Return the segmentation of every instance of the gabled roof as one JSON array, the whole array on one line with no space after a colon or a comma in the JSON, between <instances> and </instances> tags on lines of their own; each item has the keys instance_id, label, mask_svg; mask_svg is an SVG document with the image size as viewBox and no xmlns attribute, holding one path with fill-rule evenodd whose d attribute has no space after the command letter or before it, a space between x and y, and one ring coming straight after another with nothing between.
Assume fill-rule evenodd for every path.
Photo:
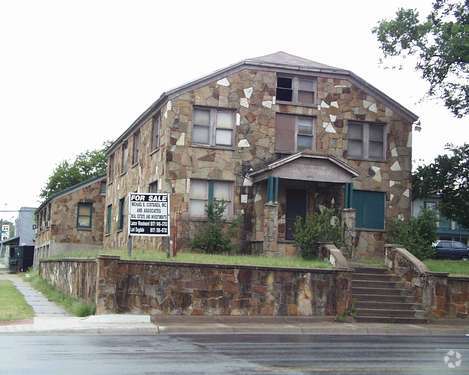
<instances>
[{"instance_id":1,"label":"gabled roof","mask_svg":"<svg viewBox=\"0 0 469 375\"><path fill-rule=\"evenodd\" d=\"M298 152L298 153L279 159L269 164L265 167L249 174L249 177L253 177L262 173L273 170L290 163L296 160L301 158L308 159L325 160L330 162L334 164L348 173L354 177L358 177L359 173L358 171L339 159L331 155L314 154L310 153Z\"/></svg>"},{"instance_id":2,"label":"gabled roof","mask_svg":"<svg viewBox=\"0 0 469 375\"><path fill-rule=\"evenodd\" d=\"M71 192L87 186L92 184L100 180L105 180L107 176L101 175L103 176L92 177L86 180L74 185L60 191L53 194L46 200L37 208L36 212L38 212L47 204L53 200L59 197L67 194Z\"/></svg>"},{"instance_id":3,"label":"gabled roof","mask_svg":"<svg viewBox=\"0 0 469 375\"><path fill-rule=\"evenodd\" d=\"M349 70L338 68L279 51L275 53L253 58L246 59L222 69L216 71L203 77L187 83L163 93L159 98L138 117L122 135L118 137L108 149L107 154L112 153L117 145L131 134L134 128L138 126L161 107L165 102L187 91L204 85L211 81L223 78L227 75L243 69L252 68L262 68L285 71L310 73L322 73L336 75L344 78L348 78L358 86L370 92L385 102L388 106L397 111L412 122L417 120L418 116L404 107L381 91L364 80Z\"/></svg>"}]
</instances>

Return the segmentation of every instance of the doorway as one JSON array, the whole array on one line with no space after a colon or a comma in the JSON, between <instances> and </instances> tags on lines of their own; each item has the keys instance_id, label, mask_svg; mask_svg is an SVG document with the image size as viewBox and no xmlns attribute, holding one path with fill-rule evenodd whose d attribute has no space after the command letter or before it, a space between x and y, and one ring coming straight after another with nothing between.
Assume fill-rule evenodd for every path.
<instances>
[{"instance_id":1,"label":"doorway","mask_svg":"<svg viewBox=\"0 0 469 375\"><path fill-rule=\"evenodd\" d=\"M294 224L298 216L304 218L307 212L307 194L306 190L292 189L286 190L286 240L294 240Z\"/></svg>"}]
</instances>

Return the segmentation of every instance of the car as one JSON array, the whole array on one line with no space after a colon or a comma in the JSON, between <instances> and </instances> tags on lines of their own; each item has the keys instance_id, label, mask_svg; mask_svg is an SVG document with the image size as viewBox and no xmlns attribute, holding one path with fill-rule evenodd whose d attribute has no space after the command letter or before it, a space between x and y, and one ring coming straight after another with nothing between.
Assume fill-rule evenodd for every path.
<instances>
[{"instance_id":1,"label":"car","mask_svg":"<svg viewBox=\"0 0 469 375\"><path fill-rule=\"evenodd\" d=\"M463 243L458 241L444 240L439 240L434 244L434 248L436 252L436 257L443 259L460 259L469 260L469 250L468 246Z\"/></svg>"}]
</instances>

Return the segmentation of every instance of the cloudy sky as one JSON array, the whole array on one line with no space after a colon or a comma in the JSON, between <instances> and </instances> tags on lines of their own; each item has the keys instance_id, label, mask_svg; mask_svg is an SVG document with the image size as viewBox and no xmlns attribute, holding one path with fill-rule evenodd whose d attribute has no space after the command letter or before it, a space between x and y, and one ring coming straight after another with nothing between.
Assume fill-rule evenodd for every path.
<instances>
[{"instance_id":1,"label":"cloudy sky","mask_svg":"<svg viewBox=\"0 0 469 375\"><path fill-rule=\"evenodd\" d=\"M77 153L100 146L104 140L114 140L164 91L246 58L258 56L281 50L327 64L351 70L420 116L423 131L414 134L414 159L429 162L442 151L445 143L460 144L469 140L468 120L457 120L436 100L423 101L426 85L413 70L410 61L408 69L393 71L379 66L379 50L371 29L379 19L391 17L399 6L415 7L425 14L432 1L388 0L384 2L368 1L247 1L243 0L229 1L115 1L86 0L74 1L35 1L12 0L0 2L0 158L0 210L37 205L39 192L53 168L61 160L74 157ZM0 217L11 218L12 214L0 213Z\"/></svg>"}]
</instances>

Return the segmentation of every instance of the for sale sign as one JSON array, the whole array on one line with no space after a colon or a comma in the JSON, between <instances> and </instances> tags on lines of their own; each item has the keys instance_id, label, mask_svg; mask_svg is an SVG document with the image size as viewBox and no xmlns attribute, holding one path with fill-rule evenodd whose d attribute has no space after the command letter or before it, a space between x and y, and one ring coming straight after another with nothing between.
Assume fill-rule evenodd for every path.
<instances>
[{"instance_id":1,"label":"for sale sign","mask_svg":"<svg viewBox=\"0 0 469 375\"><path fill-rule=\"evenodd\" d=\"M170 198L168 193L129 193L129 229L129 236L156 236L165 237L170 235Z\"/></svg>"}]
</instances>

